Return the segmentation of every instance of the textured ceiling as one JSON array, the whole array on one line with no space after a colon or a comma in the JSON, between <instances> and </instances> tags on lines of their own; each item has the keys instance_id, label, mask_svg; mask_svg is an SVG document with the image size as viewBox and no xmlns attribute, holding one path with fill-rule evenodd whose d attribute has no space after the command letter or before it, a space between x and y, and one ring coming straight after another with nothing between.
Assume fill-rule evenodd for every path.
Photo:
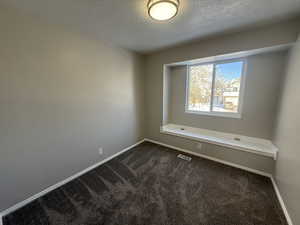
<instances>
[{"instance_id":1,"label":"textured ceiling","mask_svg":"<svg viewBox=\"0 0 300 225\"><path fill-rule=\"evenodd\" d=\"M147 52L195 39L202 38L216 34L233 30L239 30L246 27L260 25L290 18L300 15L300 0L180 0L180 10L178 15L172 20L168 22L155 22L148 17L146 6L147 0L0 0L4 4L20 9L32 14L45 18L51 22L66 25L73 29L93 35L97 38L109 40L119 46L140 52Z\"/></svg>"}]
</instances>

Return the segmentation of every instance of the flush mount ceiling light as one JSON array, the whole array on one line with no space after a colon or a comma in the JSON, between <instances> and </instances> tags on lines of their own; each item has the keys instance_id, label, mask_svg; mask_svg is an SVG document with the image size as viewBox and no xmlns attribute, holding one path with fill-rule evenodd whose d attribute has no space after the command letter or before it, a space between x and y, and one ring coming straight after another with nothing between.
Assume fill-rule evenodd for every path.
<instances>
[{"instance_id":1,"label":"flush mount ceiling light","mask_svg":"<svg viewBox=\"0 0 300 225\"><path fill-rule=\"evenodd\" d=\"M147 7L148 7L148 12L149 16L155 20L163 21L168 20L176 16L177 12L178 12L179 0L149 0Z\"/></svg>"}]
</instances>

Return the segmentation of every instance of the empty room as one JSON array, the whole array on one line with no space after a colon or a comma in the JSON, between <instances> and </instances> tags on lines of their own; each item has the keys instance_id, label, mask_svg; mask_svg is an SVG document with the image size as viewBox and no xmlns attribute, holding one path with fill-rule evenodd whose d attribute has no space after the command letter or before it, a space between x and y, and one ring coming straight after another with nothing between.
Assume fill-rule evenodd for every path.
<instances>
[{"instance_id":1,"label":"empty room","mask_svg":"<svg viewBox=\"0 0 300 225\"><path fill-rule=\"evenodd\" d=\"M300 225L300 3L300 0L0 0L0 225Z\"/></svg>"}]
</instances>

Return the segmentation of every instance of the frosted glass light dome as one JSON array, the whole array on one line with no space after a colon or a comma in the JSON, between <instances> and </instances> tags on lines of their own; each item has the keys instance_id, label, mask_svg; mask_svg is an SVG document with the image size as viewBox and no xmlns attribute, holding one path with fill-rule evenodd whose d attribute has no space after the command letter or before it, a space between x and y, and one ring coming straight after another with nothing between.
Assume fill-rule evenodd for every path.
<instances>
[{"instance_id":1,"label":"frosted glass light dome","mask_svg":"<svg viewBox=\"0 0 300 225\"><path fill-rule=\"evenodd\" d=\"M177 12L178 12L179 0L149 0L148 5L148 12L150 17L154 19L159 21L163 21L168 20L176 16Z\"/></svg>"}]
</instances>

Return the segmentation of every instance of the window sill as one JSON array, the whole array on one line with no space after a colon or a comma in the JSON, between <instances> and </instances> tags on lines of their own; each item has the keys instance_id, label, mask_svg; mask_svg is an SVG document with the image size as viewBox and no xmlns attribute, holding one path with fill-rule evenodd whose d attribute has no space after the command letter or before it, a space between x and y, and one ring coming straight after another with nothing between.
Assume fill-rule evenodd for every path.
<instances>
[{"instance_id":1,"label":"window sill","mask_svg":"<svg viewBox=\"0 0 300 225\"><path fill-rule=\"evenodd\" d=\"M270 140L263 139L244 136L221 132L210 130L179 125L173 124L168 124L161 127L161 133L172 135L185 138L192 140L208 143L230 148L237 150L248 152L273 158L275 161L276 159L278 150L276 146L274 146Z\"/></svg>"},{"instance_id":2,"label":"window sill","mask_svg":"<svg viewBox=\"0 0 300 225\"><path fill-rule=\"evenodd\" d=\"M231 118L237 119L241 119L241 114L239 113L230 113L226 112L228 113L216 112L209 112L199 111L185 110L185 113L200 115L216 117Z\"/></svg>"}]
</instances>

